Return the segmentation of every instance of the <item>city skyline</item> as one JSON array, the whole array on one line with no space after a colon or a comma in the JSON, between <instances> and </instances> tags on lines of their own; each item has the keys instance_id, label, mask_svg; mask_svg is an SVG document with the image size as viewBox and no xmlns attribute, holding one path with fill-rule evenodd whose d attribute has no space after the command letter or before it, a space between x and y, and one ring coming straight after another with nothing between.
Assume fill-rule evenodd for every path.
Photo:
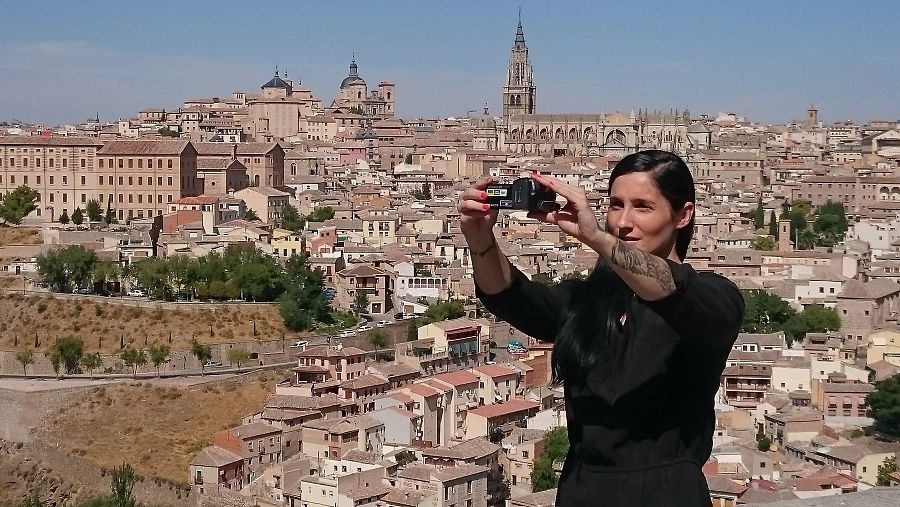
<instances>
[{"instance_id":1,"label":"city skyline","mask_svg":"<svg viewBox=\"0 0 900 507\"><path fill-rule=\"evenodd\" d=\"M0 33L0 119L72 124L98 113L104 122L132 116L144 107L178 108L187 98L229 96L235 90L256 91L278 68L313 91L326 105L333 99L354 53L362 76L372 85L386 79L397 83L397 112L400 117L460 116L487 106L497 116L510 46L514 39L519 3L433 5L398 2L377 11L360 4L317 5L270 4L255 11L240 11L226 1L213 14L202 4L154 6L152 12L135 3L89 10L78 4L51 2L39 4L15 4L6 10ZM734 112L757 121L774 123L803 118L805 108L814 103L825 122L849 119L859 122L900 117L900 58L891 43L898 5L882 1L851 12L838 2L816 2L814 11L801 4L762 3L749 10L741 6L693 4L676 8L653 2L636 6L581 3L552 8L533 2L521 2L524 32L531 54L537 91L537 113L597 112L686 108L695 113ZM42 30L31 29L39 20Z\"/></svg>"}]
</instances>

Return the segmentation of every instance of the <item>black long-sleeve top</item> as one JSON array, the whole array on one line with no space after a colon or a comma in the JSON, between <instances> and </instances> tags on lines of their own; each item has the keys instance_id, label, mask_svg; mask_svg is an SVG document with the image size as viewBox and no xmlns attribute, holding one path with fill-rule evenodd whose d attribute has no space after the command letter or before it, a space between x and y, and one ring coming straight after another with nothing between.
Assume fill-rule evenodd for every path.
<instances>
[{"instance_id":1,"label":"black long-sleeve top","mask_svg":"<svg viewBox=\"0 0 900 507\"><path fill-rule=\"evenodd\" d=\"M660 301L647 301L632 296L629 303L630 317L624 326L632 326L618 362L612 364L611 373L600 378L590 374L582 385L564 385L568 431L571 449L567 462L589 463L610 470L636 471L675 461L689 461L701 466L710 456L714 426L714 398L728 354L734 343L743 318L743 299L737 287L726 278L712 273L697 272L689 265L668 261L676 286L675 292ZM476 286L476 293L488 310L521 331L539 340L553 342L563 324L562 317L577 284L587 282L569 282L551 287L529 280L513 266L511 286L498 294L486 295ZM684 488L685 484L657 484L653 488L663 488ZM705 481L697 487L705 491Z\"/></svg>"}]
</instances>

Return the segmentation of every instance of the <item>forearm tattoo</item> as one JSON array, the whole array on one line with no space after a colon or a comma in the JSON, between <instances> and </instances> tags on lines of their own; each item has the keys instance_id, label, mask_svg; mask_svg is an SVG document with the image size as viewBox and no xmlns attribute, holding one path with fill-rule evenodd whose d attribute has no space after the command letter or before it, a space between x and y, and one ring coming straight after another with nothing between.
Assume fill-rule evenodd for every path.
<instances>
[{"instance_id":1,"label":"forearm tattoo","mask_svg":"<svg viewBox=\"0 0 900 507\"><path fill-rule=\"evenodd\" d=\"M664 260L657 256L631 247L622 240L618 238L612 248L610 261L614 264L632 273L652 278L657 281L667 293L672 293L676 289L670 268Z\"/></svg>"}]
</instances>

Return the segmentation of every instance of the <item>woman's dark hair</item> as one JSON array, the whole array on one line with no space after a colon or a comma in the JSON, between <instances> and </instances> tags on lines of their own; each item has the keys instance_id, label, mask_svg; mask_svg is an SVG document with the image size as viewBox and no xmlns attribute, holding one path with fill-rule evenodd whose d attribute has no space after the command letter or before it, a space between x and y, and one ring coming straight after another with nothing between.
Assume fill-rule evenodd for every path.
<instances>
[{"instance_id":1,"label":"woman's dark hair","mask_svg":"<svg viewBox=\"0 0 900 507\"><path fill-rule=\"evenodd\" d=\"M572 286L567 288L569 300L561 318L562 325L555 342L552 358L552 374L554 383L584 384L592 372L599 380L608 377L612 370L612 366L621 360L626 340L625 332L633 327L622 325L622 315L626 323L633 318L629 310L629 303L634 296L633 292L614 272L602 258L585 282L571 281ZM638 172L649 172L674 212L680 210L686 202L695 202L694 182L689 169L679 155L659 150L647 150L628 155L617 164L610 175L609 189L618 176ZM681 261L685 258L693 235L694 221L693 213L689 223L677 232L676 252Z\"/></svg>"},{"instance_id":2,"label":"woman's dark hair","mask_svg":"<svg viewBox=\"0 0 900 507\"><path fill-rule=\"evenodd\" d=\"M610 193L614 181L622 175L639 172L650 172L661 193L666 199L674 212L678 211L688 202L695 203L695 190L693 178L687 165L677 154L660 150L647 150L628 155L616 164L610 176L609 189ZM692 213L690 222L678 231L676 239L676 252L679 258L683 261L686 256L694 231L694 214Z\"/></svg>"}]
</instances>

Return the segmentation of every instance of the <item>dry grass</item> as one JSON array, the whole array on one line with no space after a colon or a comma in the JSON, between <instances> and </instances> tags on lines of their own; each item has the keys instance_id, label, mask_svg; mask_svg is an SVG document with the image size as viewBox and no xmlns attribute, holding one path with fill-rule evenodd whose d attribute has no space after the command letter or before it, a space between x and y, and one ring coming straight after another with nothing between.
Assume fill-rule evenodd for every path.
<instances>
[{"instance_id":1,"label":"dry grass","mask_svg":"<svg viewBox=\"0 0 900 507\"><path fill-rule=\"evenodd\" d=\"M57 446L74 455L83 457L102 467L111 468L126 462L132 465L139 474L184 483L189 474L189 461L198 450L210 444L214 433L239 424L242 417L258 411L263 407L266 395L274 388L274 380L228 384L190 389L154 386L148 383L96 388L48 420L37 433L39 439L48 445Z\"/></svg>"},{"instance_id":2,"label":"dry grass","mask_svg":"<svg viewBox=\"0 0 900 507\"><path fill-rule=\"evenodd\" d=\"M0 247L8 245L25 244L41 244L42 242L38 229L26 227L18 227L0 226Z\"/></svg>"},{"instance_id":3,"label":"dry grass","mask_svg":"<svg viewBox=\"0 0 900 507\"><path fill-rule=\"evenodd\" d=\"M39 349L44 349L59 337L72 334L83 338L87 351L117 352L123 335L125 344L140 347L156 343L167 343L171 332L173 349L187 349L193 338L206 343L279 339L286 330L276 305L232 306L214 310L206 309L163 310L159 307L146 308L110 303L37 296L28 296L12 293L0 296L0 315L5 316L0 322L0 349L13 349L18 337L18 348L32 347L36 336L40 343ZM253 320L256 320L257 336L253 337Z\"/></svg>"}]
</instances>

